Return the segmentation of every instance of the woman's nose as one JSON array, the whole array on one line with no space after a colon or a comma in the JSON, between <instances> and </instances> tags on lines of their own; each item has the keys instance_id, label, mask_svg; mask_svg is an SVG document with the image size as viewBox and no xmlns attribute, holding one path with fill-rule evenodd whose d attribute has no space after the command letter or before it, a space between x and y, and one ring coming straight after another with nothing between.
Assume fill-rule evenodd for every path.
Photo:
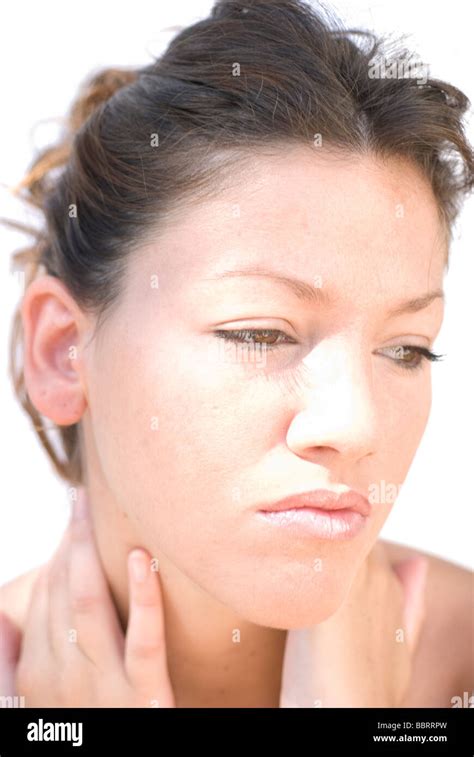
<instances>
[{"instance_id":1,"label":"woman's nose","mask_svg":"<svg viewBox=\"0 0 474 757\"><path fill-rule=\"evenodd\" d=\"M316 357L317 349L304 364L304 381L298 397L299 412L294 416L287 433L287 446L296 454L303 457L313 457L316 450L323 448L332 448L347 457L359 459L374 452L376 448L377 418L371 368L371 363L363 353L362 349L349 352L341 349L328 351L324 356L321 351Z\"/></svg>"}]
</instances>

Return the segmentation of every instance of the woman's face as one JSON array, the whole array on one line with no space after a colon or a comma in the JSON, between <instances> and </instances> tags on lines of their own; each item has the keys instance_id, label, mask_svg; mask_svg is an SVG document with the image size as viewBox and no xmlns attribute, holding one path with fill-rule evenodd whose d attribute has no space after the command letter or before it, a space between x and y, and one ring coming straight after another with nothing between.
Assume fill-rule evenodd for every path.
<instances>
[{"instance_id":1,"label":"woman's face","mask_svg":"<svg viewBox=\"0 0 474 757\"><path fill-rule=\"evenodd\" d=\"M87 405L83 418L89 477L94 476L140 545L214 598L252 622L277 628L306 627L327 618L342 602L361 563L373 545L393 505L393 491L403 483L427 423L431 400L430 363L423 357L419 368L404 367L417 361L416 353L402 354L394 348L406 345L430 348L442 322L443 304L439 297L420 309L397 310L405 302L442 288L446 249L433 194L415 168L402 161L379 162L372 157L329 159L299 147L278 156L257 156L244 181L222 191L218 199L196 205L131 258L123 297L86 350L84 364ZM256 508L292 494L328 487L350 487L370 499L373 507L362 531L350 538L334 539L295 535L257 519ZM223 340L217 330L272 329L282 333L263 336L267 349ZM300 289L270 276L270 272L305 283ZM221 275L250 267L269 274Z\"/></svg>"}]
</instances>

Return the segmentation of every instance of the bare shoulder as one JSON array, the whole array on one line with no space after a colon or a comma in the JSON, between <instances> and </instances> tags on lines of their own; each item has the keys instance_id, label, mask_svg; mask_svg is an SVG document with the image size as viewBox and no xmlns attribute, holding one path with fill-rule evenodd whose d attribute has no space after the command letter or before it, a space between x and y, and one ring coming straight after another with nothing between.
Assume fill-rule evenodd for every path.
<instances>
[{"instance_id":1,"label":"bare shoulder","mask_svg":"<svg viewBox=\"0 0 474 757\"><path fill-rule=\"evenodd\" d=\"M23 630L29 604L30 595L41 566L38 566L12 579L0 587L0 611L6 614L17 626L21 630Z\"/></svg>"},{"instance_id":2,"label":"bare shoulder","mask_svg":"<svg viewBox=\"0 0 474 757\"><path fill-rule=\"evenodd\" d=\"M403 706L410 707L443 707L464 706L456 703L466 701L466 697L471 696L474 688L474 661L473 650L474 628L474 577L472 571L455 563L424 551L385 540L381 540L386 547L391 561L396 562L413 556L422 555L428 558L429 564L426 591L426 615L415 656L412 685ZM460 700L452 699L460 696Z\"/></svg>"}]
</instances>

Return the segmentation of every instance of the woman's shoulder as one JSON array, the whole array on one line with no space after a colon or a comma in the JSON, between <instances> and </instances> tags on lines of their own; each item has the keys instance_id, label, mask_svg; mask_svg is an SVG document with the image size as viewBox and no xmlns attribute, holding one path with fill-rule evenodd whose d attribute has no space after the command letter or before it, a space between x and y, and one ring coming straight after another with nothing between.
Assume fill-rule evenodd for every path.
<instances>
[{"instance_id":1,"label":"woman's shoulder","mask_svg":"<svg viewBox=\"0 0 474 757\"><path fill-rule=\"evenodd\" d=\"M27 614L31 592L39 572L42 566L40 565L17 576L0 586L0 611L6 614L15 624L21 630L23 630Z\"/></svg>"},{"instance_id":2,"label":"woman's shoulder","mask_svg":"<svg viewBox=\"0 0 474 757\"><path fill-rule=\"evenodd\" d=\"M474 634L474 587L472 571L454 562L418 549L386 540L381 540L387 549L390 560L394 562L420 555L427 557L429 564L426 588L426 614L414 660L414 669L412 685L404 703L405 707L442 707L465 706L466 698L472 695L474 684L474 658L472 650Z\"/></svg>"}]
</instances>

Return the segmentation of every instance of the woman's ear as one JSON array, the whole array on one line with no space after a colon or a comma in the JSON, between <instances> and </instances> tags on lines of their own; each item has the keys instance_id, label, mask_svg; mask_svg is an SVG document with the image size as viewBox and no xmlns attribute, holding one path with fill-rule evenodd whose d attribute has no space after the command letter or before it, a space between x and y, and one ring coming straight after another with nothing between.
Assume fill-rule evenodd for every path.
<instances>
[{"instance_id":1,"label":"woman's ear","mask_svg":"<svg viewBox=\"0 0 474 757\"><path fill-rule=\"evenodd\" d=\"M82 347L89 332L90 323L64 285L58 278L48 275L44 275L35 280L28 286L22 302L21 309L24 337L24 379L29 398L38 411L58 425L70 425L79 421L87 407L82 357Z\"/></svg>"}]
</instances>

